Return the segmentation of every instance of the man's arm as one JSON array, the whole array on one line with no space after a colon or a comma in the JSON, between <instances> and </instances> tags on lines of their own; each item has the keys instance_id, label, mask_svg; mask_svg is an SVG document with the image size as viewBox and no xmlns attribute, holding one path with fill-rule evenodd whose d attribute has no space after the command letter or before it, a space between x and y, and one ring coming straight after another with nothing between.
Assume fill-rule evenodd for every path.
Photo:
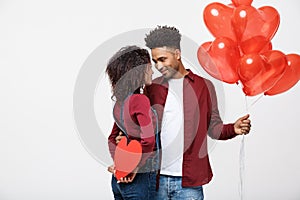
<instances>
[{"instance_id":1,"label":"man's arm","mask_svg":"<svg viewBox=\"0 0 300 200\"><path fill-rule=\"evenodd\" d=\"M216 93L213 84L209 81L207 84L209 91L210 97L211 115L208 133L211 138L220 140L224 140L233 138L238 135L244 134L248 134L250 132L251 122L249 118L249 114L246 115L238 119L237 119L235 123L225 124L224 125L219 113L217 99Z\"/></svg>"}]
</instances>

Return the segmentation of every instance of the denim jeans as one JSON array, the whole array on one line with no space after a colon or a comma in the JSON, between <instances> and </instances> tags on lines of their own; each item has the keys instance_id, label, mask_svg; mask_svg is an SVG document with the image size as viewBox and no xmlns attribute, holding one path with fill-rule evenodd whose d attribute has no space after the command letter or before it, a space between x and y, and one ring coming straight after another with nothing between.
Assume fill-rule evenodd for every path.
<instances>
[{"instance_id":1,"label":"denim jeans","mask_svg":"<svg viewBox=\"0 0 300 200\"><path fill-rule=\"evenodd\" d=\"M129 183L117 183L116 177L112 176L112 182L111 180L112 190L114 195L114 199L117 200L154 200L152 195L155 195L155 187L156 173L154 172L148 172L144 173L137 173L135 178L134 178L133 182Z\"/></svg>"},{"instance_id":2,"label":"denim jeans","mask_svg":"<svg viewBox=\"0 0 300 200\"><path fill-rule=\"evenodd\" d=\"M183 178L179 177L160 175L160 180L159 189L156 195L156 196L155 200L203 200L204 198L203 190L202 186L190 187L182 187L181 182L182 184L182 179Z\"/></svg>"}]
</instances>

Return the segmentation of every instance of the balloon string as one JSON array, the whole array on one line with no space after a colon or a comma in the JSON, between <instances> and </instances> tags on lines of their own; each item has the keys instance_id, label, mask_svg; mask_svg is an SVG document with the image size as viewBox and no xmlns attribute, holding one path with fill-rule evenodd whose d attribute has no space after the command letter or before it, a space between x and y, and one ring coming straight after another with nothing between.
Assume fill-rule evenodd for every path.
<instances>
[{"instance_id":1,"label":"balloon string","mask_svg":"<svg viewBox=\"0 0 300 200\"><path fill-rule=\"evenodd\" d=\"M247 113L250 109L251 108L265 95L260 95L256 100L249 105L247 100L247 96L245 96L246 108Z\"/></svg>"},{"instance_id":2,"label":"balloon string","mask_svg":"<svg viewBox=\"0 0 300 200\"><path fill-rule=\"evenodd\" d=\"M240 148L240 156L239 154L240 160L239 159L240 164L239 173L240 173L239 188L240 199L243 200L244 195L245 191L245 144L244 139L245 141L245 135L242 135L242 138Z\"/></svg>"},{"instance_id":3,"label":"balloon string","mask_svg":"<svg viewBox=\"0 0 300 200\"><path fill-rule=\"evenodd\" d=\"M245 191L245 135L242 135L241 143L240 144L239 161L239 190L240 200L242 200L244 199ZM247 96L245 96L245 101L246 113L248 113L249 109L262 97L260 97L257 99L249 106L249 104L247 100Z\"/></svg>"},{"instance_id":4,"label":"balloon string","mask_svg":"<svg viewBox=\"0 0 300 200\"><path fill-rule=\"evenodd\" d=\"M245 135L242 135L242 137L240 145L239 160L239 192L240 200L243 200L245 195ZM251 108L265 95L262 95L255 100L255 101L250 104L247 99L247 96L245 96L245 101L246 113L248 113L250 109Z\"/></svg>"}]
</instances>

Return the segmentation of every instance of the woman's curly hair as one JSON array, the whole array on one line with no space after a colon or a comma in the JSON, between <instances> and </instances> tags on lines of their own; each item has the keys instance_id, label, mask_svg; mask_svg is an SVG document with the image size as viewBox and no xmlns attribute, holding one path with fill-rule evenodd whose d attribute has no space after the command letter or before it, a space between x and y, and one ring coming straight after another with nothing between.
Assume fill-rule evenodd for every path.
<instances>
[{"instance_id":1,"label":"woman's curly hair","mask_svg":"<svg viewBox=\"0 0 300 200\"><path fill-rule=\"evenodd\" d=\"M109 60L107 65L106 72L108 75L111 83L113 95L112 93L112 99L116 98L117 101L122 101L131 94L135 93L139 93L140 89L144 84L145 80L145 74L147 66L150 64L150 56L147 50L134 45L130 46L123 47L112 56Z\"/></svg>"},{"instance_id":2,"label":"woman's curly hair","mask_svg":"<svg viewBox=\"0 0 300 200\"><path fill-rule=\"evenodd\" d=\"M146 46L151 49L161 47L169 47L177 49L181 50L180 49L181 33L180 35L179 30L174 27L164 26L157 26L154 30L150 31L150 33L146 35L145 39L144 39L146 43Z\"/></svg>"}]
</instances>

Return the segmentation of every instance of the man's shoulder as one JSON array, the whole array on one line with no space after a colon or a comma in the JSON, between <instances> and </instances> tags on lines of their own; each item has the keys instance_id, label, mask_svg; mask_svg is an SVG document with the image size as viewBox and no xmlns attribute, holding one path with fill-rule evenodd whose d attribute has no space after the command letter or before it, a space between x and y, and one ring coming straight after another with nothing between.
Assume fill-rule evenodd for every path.
<instances>
[{"instance_id":1,"label":"man's shoulder","mask_svg":"<svg viewBox=\"0 0 300 200\"><path fill-rule=\"evenodd\" d=\"M191 71L190 72L192 73L192 77L196 83L199 83L200 82L207 85L213 85L212 81L198 74L196 74Z\"/></svg>"}]
</instances>

